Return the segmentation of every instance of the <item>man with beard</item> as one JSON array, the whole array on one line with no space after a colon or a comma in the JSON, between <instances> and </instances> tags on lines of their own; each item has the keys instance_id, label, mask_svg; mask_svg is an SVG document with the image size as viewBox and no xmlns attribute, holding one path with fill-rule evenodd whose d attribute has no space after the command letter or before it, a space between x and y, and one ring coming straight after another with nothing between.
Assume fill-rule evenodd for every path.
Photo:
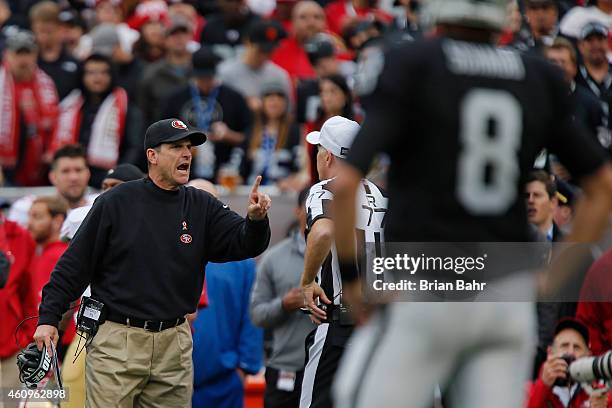
<instances>
[{"instance_id":1,"label":"man with beard","mask_svg":"<svg viewBox=\"0 0 612 408\"><path fill-rule=\"evenodd\" d=\"M610 75L610 68L606 54L608 49L608 30L605 25L597 22L593 22L588 24L582 29L578 46L579 51L583 58L583 62L579 67L576 79L577 84L584 87L588 90L600 100L604 114L603 117L604 126L609 127L610 120L609 111L612 81L612 75Z\"/></svg>"}]
</instances>

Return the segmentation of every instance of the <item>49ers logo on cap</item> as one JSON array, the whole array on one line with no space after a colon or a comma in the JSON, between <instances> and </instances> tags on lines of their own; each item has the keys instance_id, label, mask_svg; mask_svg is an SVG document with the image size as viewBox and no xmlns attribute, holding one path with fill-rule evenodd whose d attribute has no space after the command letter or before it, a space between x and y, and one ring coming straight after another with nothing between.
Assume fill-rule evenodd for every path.
<instances>
[{"instance_id":1,"label":"49ers logo on cap","mask_svg":"<svg viewBox=\"0 0 612 408\"><path fill-rule=\"evenodd\" d=\"M179 129L187 129L187 127L182 121L178 120L175 120L171 122L171 126L174 128Z\"/></svg>"},{"instance_id":2,"label":"49ers logo on cap","mask_svg":"<svg viewBox=\"0 0 612 408\"><path fill-rule=\"evenodd\" d=\"M188 234L182 234L180 237L180 241L185 244L188 244L192 242L192 236Z\"/></svg>"}]
</instances>

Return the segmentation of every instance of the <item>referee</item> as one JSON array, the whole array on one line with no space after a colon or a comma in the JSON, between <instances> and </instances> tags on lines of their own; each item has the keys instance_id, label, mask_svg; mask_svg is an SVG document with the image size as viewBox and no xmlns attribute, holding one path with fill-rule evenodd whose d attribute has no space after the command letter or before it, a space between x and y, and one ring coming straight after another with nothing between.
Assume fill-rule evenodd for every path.
<instances>
[{"instance_id":1,"label":"referee","mask_svg":"<svg viewBox=\"0 0 612 408\"><path fill-rule=\"evenodd\" d=\"M91 283L92 298L105 304L107 316L87 350L86 365L86 407L190 407L192 392L192 339L189 326L184 317L195 310L204 282L203 268L207 262L226 262L254 257L262 253L269 244L270 234L267 212L271 203L269 196L258 192L259 176L249 196L248 217L242 218L208 193L184 185L188 182L192 157L191 148L207 141L204 133L189 129L181 120L167 119L155 123L148 128L145 138L145 148L149 169L147 178L121 184L98 198L53 272L50 281L44 288L38 325L34 338L39 347L58 339L57 324L70 302L78 298L87 285Z\"/></svg>"}]
</instances>

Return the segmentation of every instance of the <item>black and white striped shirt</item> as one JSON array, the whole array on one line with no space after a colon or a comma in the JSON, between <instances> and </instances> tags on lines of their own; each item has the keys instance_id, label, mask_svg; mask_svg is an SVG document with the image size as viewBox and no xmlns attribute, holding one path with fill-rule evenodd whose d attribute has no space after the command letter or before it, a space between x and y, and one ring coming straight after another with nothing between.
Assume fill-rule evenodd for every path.
<instances>
[{"instance_id":1,"label":"black and white striped shirt","mask_svg":"<svg viewBox=\"0 0 612 408\"><path fill-rule=\"evenodd\" d=\"M356 206L356 238L359 254L366 257L366 262L375 256L380 256L384 239L384 226L387 207L387 198L375 184L363 178L357 193ZM317 183L311 187L306 203L307 218L306 237L316 221L322 218L332 218L331 205L334 198L333 189L334 178ZM333 244L330 253L323 263L317 275L317 281L328 297L335 304L341 304L342 281L338 261L336 246ZM371 266L372 261L364 263Z\"/></svg>"}]
</instances>

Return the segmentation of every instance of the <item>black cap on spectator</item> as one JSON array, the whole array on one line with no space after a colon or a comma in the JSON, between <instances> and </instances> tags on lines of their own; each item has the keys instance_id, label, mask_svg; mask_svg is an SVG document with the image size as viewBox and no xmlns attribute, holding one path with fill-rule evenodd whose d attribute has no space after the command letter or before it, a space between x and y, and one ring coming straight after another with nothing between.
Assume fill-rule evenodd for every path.
<instances>
[{"instance_id":1,"label":"black cap on spectator","mask_svg":"<svg viewBox=\"0 0 612 408\"><path fill-rule=\"evenodd\" d=\"M335 49L333 41L328 34L320 33L311 38L304 46L306 52L309 60L312 65L315 65L321 58L331 57L335 55Z\"/></svg>"},{"instance_id":2,"label":"black cap on spectator","mask_svg":"<svg viewBox=\"0 0 612 408\"><path fill-rule=\"evenodd\" d=\"M193 75L197 77L208 77L215 76L216 72L216 68L218 64L222 59L214 53L210 48L206 47L202 47L192 55Z\"/></svg>"},{"instance_id":3,"label":"black cap on spectator","mask_svg":"<svg viewBox=\"0 0 612 408\"><path fill-rule=\"evenodd\" d=\"M584 40L593 35L598 35L607 38L609 33L608 29L604 24L597 22L590 22L585 25L582 30L580 36L580 40Z\"/></svg>"},{"instance_id":4,"label":"black cap on spectator","mask_svg":"<svg viewBox=\"0 0 612 408\"><path fill-rule=\"evenodd\" d=\"M557 324L555 328L554 335L555 336L565 329L571 329L577 331L583 338L588 347L590 343L589 331L587 327L579 321L570 317L566 318L562 318Z\"/></svg>"},{"instance_id":5,"label":"black cap on spectator","mask_svg":"<svg viewBox=\"0 0 612 408\"><path fill-rule=\"evenodd\" d=\"M562 180L557 178L555 182L556 182L557 191L556 196L558 200L559 205L565 205L571 207L574 205L577 194L576 188L570 184Z\"/></svg>"},{"instance_id":6,"label":"black cap on spectator","mask_svg":"<svg viewBox=\"0 0 612 408\"><path fill-rule=\"evenodd\" d=\"M106 173L105 179L115 179L126 182L129 181L138 180L144 177L144 175L139 168L132 164L126 163L117 166L113 169L111 169Z\"/></svg>"},{"instance_id":7,"label":"black cap on spectator","mask_svg":"<svg viewBox=\"0 0 612 408\"><path fill-rule=\"evenodd\" d=\"M190 33L194 30L188 20L180 16L174 16L171 20L166 30L166 36L172 35L177 32L181 32Z\"/></svg>"},{"instance_id":8,"label":"black cap on spectator","mask_svg":"<svg viewBox=\"0 0 612 408\"><path fill-rule=\"evenodd\" d=\"M270 52L276 48L281 40L287 37L287 33L278 22L271 20L259 20L249 25L246 36L251 43L257 44L259 48L265 52Z\"/></svg>"},{"instance_id":9,"label":"black cap on spectator","mask_svg":"<svg viewBox=\"0 0 612 408\"><path fill-rule=\"evenodd\" d=\"M181 140L189 137L194 147L205 143L207 139L206 135L202 131L195 129L189 129L181 120L174 118L170 119L161 120L150 125L145 134L145 143L144 145L145 151L150 148L154 148L164 143L169 143Z\"/></svg>"},{"instance_id":10,"label":"black cap on spectator","mask_svg":"<svg viewBox=\"0 0 612 408\"><path fill-rule=\"evenodd\" d=\"M30 52L37 50L37 46L34 35L30 31L24 30L20 30L15 33L11 35L7 36L6 43L6 48L12 51L19 52L23 51Z\"/></svg>"},{"instance_id":11,"label":"black cap on spectator","mask_svg":"<svg viewBox=\"0 0 612 408\"><path fill-rule=\"evenodd\" d=\"M79 27L84 29L86 28L85 24L83 20L77 12L71 9L60 12L59 17L59 22L65 25L73 27Z\"/></svg>"}]
</instances>

